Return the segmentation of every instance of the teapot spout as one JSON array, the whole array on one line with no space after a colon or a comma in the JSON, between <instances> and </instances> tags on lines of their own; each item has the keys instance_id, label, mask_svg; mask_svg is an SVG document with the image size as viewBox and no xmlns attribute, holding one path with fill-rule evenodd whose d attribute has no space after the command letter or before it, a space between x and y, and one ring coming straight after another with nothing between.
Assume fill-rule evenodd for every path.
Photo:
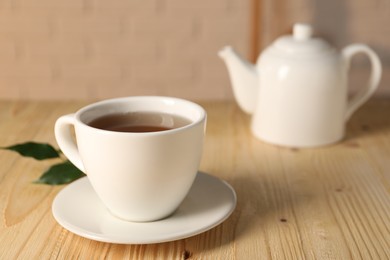
<instances>
[{"instance_id":1,"label":"teapot spout","mask_svg":"<svg viewBox=\"0 0 390 260\"><path fill-rule=\"evenodd\" d=\"M251 115L254 112L258 96L257 94L258 90L258 74L255 66L246 60L239 56L231 46L226 46L217 53L223 59L226 64L229 74L235 98L238 104L243 111Z\"/></svg>"}]
</instances>

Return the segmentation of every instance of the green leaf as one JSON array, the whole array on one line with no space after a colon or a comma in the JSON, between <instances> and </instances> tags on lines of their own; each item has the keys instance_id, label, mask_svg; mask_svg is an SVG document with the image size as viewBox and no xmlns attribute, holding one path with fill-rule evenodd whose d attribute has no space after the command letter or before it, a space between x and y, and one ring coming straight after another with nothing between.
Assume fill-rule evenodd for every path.
<instances>
[{"instance_id":1,"label":"green leaf","mask_svg":"<svg viewBox=\"0 0 390 260\"><path fill-rule=\"evenodd\" d=\"M49 144L43 143L29 142L25 142L27 143L18 144L7 147L2 148L0 149L4 149L14 151L25 157L31 157L38 160L41 160L60 157L59 153L54 147Z\"/></svg>"},{"instance_id":2,"label":"green leaf","mask_svg":"<svg viewBox=\"0 0 390 260\"><path fill-rule=\"evenodd\" d=\"M33 183L39 183L53 185L57 185L69 183L84 176L85 176L85 174L77 168L71 163L71 162L67 161L62 163L56 164L52 166L37 180Z\"/></svg>"}]
</instances>

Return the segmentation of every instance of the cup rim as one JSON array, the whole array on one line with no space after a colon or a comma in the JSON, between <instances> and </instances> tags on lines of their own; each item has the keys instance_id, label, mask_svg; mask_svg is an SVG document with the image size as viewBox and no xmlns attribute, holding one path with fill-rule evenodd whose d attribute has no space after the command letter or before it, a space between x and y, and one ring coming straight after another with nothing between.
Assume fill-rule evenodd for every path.
<instances>
[{"instance_id":1,"label":"cup rim","mask_svg":"<svg viewBox=\"0 0 390 260\"><path fill-rule=\"evenodd\" d=\"M182 131L186 129L191 128L204 122L207 118L207 114L204 108L196 103L185 99L167 96L159 96L151 95L149 96L145 95L143 96L132 96L122 97L107 99L95 102L87 105L81 108L76 112L74 116L76 124L98 132L104 134L127 135L137 135L141 136L152 135L162 135L171 134ZM123 132L108 130L97 128L90 126L86 123L81 120L81 115L94 108L111 103L135 100L140 100L142 99L146 99L150 100L154 99L171 103L174 102L180 102L186 105L191 107L199 112L199 117L195 120L191 120L191 123L183 126L167 130L162 131L148 132Z\"/></svg>"}]
</instances>

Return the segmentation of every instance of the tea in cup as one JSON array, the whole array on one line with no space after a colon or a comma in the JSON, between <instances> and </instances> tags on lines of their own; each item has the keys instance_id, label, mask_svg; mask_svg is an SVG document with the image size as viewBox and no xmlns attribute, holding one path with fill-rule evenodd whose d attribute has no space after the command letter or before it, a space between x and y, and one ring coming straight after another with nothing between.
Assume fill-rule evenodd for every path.
<instances>
[{"instance_id":1,"label":"tea in cup","mask_svg":"<svg viewBox=\"0 0 390 260\"><path fill-rule=\"evenodd\" d=\"M65 115L57 119L55 126L55 136L60 148L68 159L77 167L86 174L97 195L109 211L115 216L124 220L140 222L159 220L172 214L179 206L189 191L196 176L201 159L206 123L206 112L202 107L190 101L170 97L148 96L137 96L106 100L89 105L72 114ZM73 138L69 127L74 127L75 131L76 143Z\"/></svg>"}]
</instances>

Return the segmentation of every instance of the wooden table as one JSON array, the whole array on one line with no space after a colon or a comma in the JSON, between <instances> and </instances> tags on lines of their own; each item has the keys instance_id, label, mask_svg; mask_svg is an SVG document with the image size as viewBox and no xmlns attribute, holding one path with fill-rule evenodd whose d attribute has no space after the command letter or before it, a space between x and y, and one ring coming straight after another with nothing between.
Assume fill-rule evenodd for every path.
<instances>
[{"instance_id":1,"label":"wooden table","mask_svg":"<svg viewBox=\"0 0 390 260\"><path fill-rule=\"evenodd\" d=\"M23 158L12 152L0 150L0 259L94 259L98 258L117 259L305 259L390 259L390 100L375 100L369 102L354 115L348 124L346 137L341 143L323 148L307 149L284 148L264 143L252 137L248 128L250 117L241 112L233 102L200 102L208 112L208 125L203 157L200 170L228 181L236 190L238 198L237 209L224 223L209 231L193 237L173 242L147 245L121 245L98 242L83 238L69 232L56 223L51 212L52 200L64 186L49 186L30 183L55 161L38 162L28 158ZM63 114L75 111L87 102L22 102L0 101L0 147L30 140L55 144L52 127L56 118Z\"/></svg>"}]
</instances>

